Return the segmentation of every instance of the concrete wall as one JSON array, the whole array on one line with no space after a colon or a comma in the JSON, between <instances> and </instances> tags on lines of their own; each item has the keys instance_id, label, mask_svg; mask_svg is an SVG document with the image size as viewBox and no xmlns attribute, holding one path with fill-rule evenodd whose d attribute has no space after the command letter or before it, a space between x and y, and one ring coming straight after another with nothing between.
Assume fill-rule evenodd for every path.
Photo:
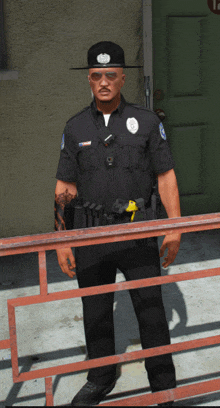
<instances>
[{"instance_id":1,"label":"concrete wall","mask_svg":"<svg viewBox=\"0 0 220 408\"><path fill-rule=\"evenodd\" d=\"M101 40L110 40L119 44L125 49L126 64L143 65L142 38L142 0L134 0L5 0L5 14L8 57L8 69L19 71L18 80L1 80L1 100L4 101L2 110L1 161L3 189L1 196L1 209L0 213L1 237L31 234L53 231L54 220L53 215L54 191L56 182L55 175L59 157L61 137L66 122L69 118L91 102L91 94L87 79L87 70L73 71L68 69L73 66L77 67L86 66L87 51L90 46ZM123 94L128 101L144 104L143 69L126 69L127 79Z\"/></svg>"}]
</instances>

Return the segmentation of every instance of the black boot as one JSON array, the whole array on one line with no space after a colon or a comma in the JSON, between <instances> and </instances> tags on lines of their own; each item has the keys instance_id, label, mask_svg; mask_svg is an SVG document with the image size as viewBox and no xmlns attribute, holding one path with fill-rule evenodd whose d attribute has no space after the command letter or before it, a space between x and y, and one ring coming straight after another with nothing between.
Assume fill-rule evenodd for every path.
<instances>
[{"instance_id":1,"label":"black boot","mask_svg":"<svg viewBox=\"0 0 220 408\"><path fill-rule=\"evenodd\" d=\"M111 392L115 385L116 381L110 385L97 385L89 381L88 381L75 396L72 401L71 404L73 406L87 406L96 405L103 400L106 395Z\"/></svg>"}]
</instances>

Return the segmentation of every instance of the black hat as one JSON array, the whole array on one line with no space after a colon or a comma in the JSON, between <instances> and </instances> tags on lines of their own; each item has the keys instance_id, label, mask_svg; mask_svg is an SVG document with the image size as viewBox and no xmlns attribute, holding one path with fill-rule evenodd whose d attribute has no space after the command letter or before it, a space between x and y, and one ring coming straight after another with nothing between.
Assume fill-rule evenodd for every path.
<instances>
[{"instance_id":1,"label":"black hat","mask_svg":"<svg viewBox=\"0 0 220 408\"><path fill-rule=\"evenodd\" d=\"M118 45L112 42L108 41L102 41L97 43L91 47L88 51L88 66L81 68L69 68L72 69L78 69L101 68L116 67L131 68L138 68L142 66L126 66L125 63L124 52L122 48Z\"/></svg>"}]
</instances>

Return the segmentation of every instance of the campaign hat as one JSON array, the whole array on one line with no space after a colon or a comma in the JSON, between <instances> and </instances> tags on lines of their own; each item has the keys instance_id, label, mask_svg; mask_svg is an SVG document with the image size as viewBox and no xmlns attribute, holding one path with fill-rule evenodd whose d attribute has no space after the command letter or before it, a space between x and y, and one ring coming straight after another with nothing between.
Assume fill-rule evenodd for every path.
<instances>
[{"instance_id":1,"label":"campaign hat","mask_svg":"<svg viewBox=\"0 0 220 408\"><path fill-rule=\"evenodd\" d=\"M97 43L90 47L88 51L87 58L88 66L79 68L69 68L72 69L79 69L100 68L116 67L131 68L139 68L142 66L136 66L126 65L125 62L124 50L117 44L110 41L102 41Z\"/></svg>"}]
</instances>

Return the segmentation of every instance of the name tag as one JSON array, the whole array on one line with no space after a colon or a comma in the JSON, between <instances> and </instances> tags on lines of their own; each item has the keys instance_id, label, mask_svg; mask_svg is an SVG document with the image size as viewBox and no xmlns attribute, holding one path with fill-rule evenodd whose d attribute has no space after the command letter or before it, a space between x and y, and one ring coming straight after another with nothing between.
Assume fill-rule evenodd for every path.
<instances>
[{"instance_id":1,"label":"name tag","mask_svg":"<svg viewBox=\"0 0 220 408\"><path fill-rule=\"evenodd\" d=\"M86 141L88 142L83 142L79 143L79 146L82 147L91 145L91 141Z\"/></svg>"}]
</instances>

